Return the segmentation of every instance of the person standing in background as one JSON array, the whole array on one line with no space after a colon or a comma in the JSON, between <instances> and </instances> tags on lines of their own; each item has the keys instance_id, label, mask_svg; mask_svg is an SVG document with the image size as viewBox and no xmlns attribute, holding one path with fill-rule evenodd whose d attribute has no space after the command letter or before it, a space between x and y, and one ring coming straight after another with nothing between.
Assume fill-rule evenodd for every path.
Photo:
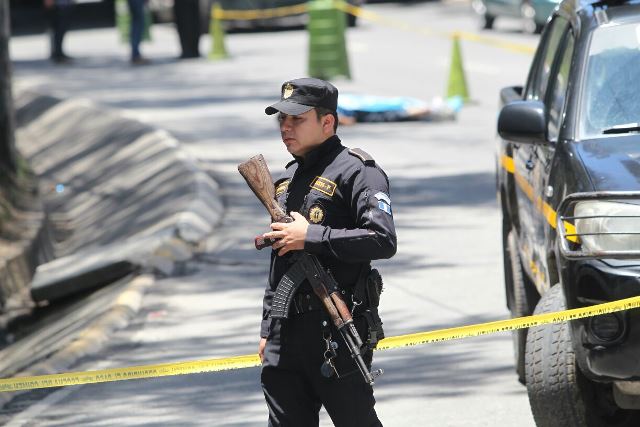
<instances>
[{"instance_id":1,"label":"person standing in background","mask_svg":"<svg viewBox=\"0 0 640 427\"><path fill-rule=\"evenodd\" d=\"M146 0L128 0L128 4L131 18L130 34L131 54L131 61L132 65L144 65L149 63L150 61L141 55L139 47L142 40L145 24L145 15L144 11Z\"/></svg>"},{"instance_id":2,"label":"person standing in background","mask_svg":"<svg viewBox=\"0 0 640 427\"><path fill-rule=\"evenodd\" d=\"M176 0L174 3L174 15L181 46L181 59L192 58L196 58L200 56L199 50L200 28L200 21L199 0Z\"/></svg>"},{"instance_id":3,"label":"person standing in background","mask_svg":"<svg viewBox=\"0 0 640 427\"><path fill-rule=\"evenodd\" d=\"M73 0L44 0L44 5L46 12L47 18L51 32L51 46L50 59L54 62L59 64L71 62L71 58L64 53L63 46L64 36L69 28L71 15L73 4Z\"/></svg>"}]
</instances>

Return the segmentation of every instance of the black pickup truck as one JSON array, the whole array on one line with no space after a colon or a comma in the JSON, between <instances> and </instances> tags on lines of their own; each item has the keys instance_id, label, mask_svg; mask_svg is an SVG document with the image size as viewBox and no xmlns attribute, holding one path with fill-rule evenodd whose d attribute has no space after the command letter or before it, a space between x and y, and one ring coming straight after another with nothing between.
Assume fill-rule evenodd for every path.
<instances>
[{"instance_id":1,"label":"black pickup truck","mask_svg":"<svg viewBox=\"0 0 640 427\"><path fill-rule=\"evenodd\" d=\"M504 88L501 93L502 108L498 119L497 190L503 216L503 252L507 304L513 317L592 305L640 295L640 4L636 1L605 0L595 2L575 0L565 0L556 9L545 26L525 86ZM526 384L534 418L538 426L640 426L640 310L631 310L514 332L516 371L521 382Z\"/></svg>"}]
</instances>

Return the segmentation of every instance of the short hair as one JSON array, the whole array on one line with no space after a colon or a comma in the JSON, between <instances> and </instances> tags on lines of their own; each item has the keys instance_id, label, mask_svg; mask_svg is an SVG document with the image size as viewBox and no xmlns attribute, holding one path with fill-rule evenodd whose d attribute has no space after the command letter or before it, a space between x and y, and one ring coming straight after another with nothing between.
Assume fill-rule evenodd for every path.
<instances>
[{"instance_id":1,"label":"short hair","mask_svg":"<svg viewBox=\"0 0 640 427\"><path fill-rule=\"evenodd\" d=\"M320 120L322 117L331 114L334 118L334 132L336 132L338 127L338 117L336 112L332 110L322 107L315 107L315 109L318 120Z\"/></svg>"}]
</instances>

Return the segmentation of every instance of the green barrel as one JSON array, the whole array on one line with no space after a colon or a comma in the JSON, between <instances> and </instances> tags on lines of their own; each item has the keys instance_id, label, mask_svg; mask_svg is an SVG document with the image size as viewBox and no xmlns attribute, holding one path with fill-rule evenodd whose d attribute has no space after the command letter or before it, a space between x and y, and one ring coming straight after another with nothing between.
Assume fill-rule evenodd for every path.
<instances>
[{"instance_id":1,"label":"green barrel","mask_svg":"<svg viewBox=\"0 0 640 427\"><path fill-rule=\"evenodd\" d=\"M345 14L336 8L333 0L312 0L308 2L309 20L308 25L309 41L308 71L310 76L327 80L338 76L350 78L350 72L345 38L346 18Z\"/></svg>"},{"instance_id":2,"label":"green barrel","mask_svg":"<svg viewBox=\"0 0 640 427\"><path fill-rule=\"evenodd\" d=\"M210 26L209 30L212 40L211 46L212 46L209 56L210 59L215 60L228 58L228 54L226 48L224 39L225 37L225 31L222 23L217 14L223 10L217 1L212 4L210 16Z\"/></svg>"}]
</instances>

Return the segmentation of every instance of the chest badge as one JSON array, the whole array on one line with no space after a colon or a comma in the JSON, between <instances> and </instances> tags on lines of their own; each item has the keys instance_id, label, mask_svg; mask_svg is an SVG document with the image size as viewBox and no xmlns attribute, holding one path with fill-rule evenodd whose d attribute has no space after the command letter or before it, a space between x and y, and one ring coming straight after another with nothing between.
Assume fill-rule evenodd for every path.
<instances>
[{"instance_id":1,"label":"chest badge","mask_svg":"<svg viewBox=\"0 0 640 427\"><path fill-rule=\"evenodd\" d=\"M331 197L333 196L337 187L336 183L326 178L318 176L311 182L310 187L318 191Z\"/></svg>"},{"instance_id":2,"label":"chest badge","mask_svg":"<svg viewBox=\"0 0 640 427\"><path fill-rule=\"evenodd\" d=\"M309 219L311 223L316 224L321 224L325 217L325 212L322 206L321 206L317 204L311 207L309 211Z\"/></svg>"}]
</instances>

